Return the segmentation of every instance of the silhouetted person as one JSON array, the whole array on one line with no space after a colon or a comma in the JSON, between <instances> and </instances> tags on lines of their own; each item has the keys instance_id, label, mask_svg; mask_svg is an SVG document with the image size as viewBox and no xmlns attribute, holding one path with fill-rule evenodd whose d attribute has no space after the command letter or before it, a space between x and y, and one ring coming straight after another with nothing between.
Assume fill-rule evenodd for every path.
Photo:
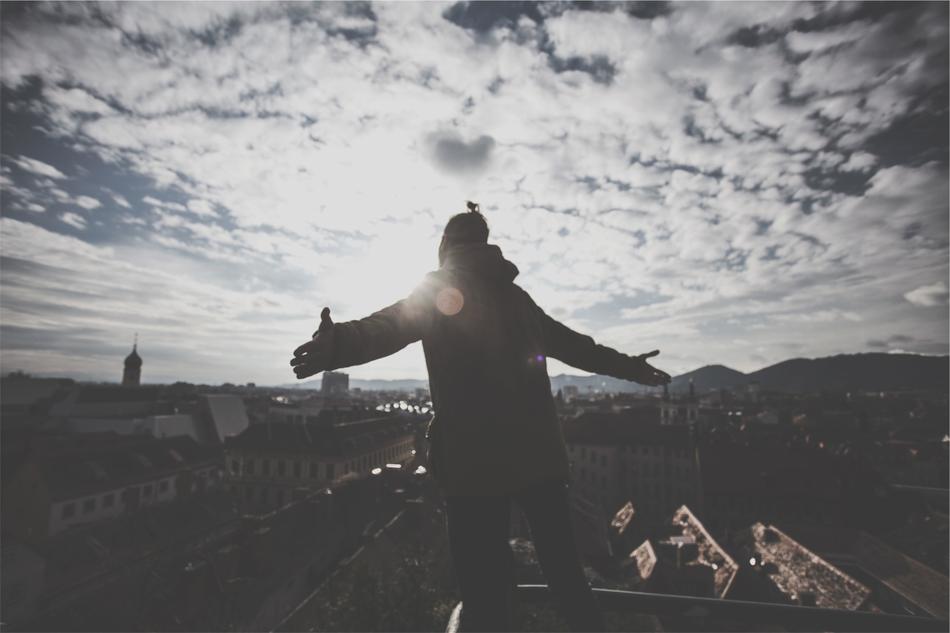
<instances>
[{"instance_id":1,"label":"silhouetted person","mask_svg":"<svg viewBox=\"0 0 950 633\"><path fill-rule=\"evenodd\" d=\"M488 225L475 204L469 203L470 211L450 218L439 246L439 270L429 273L410 296L361 320L333 324L325 307L315 337L295 350L292 364L298 379L323 371L361 364L393 354L413 342L422 340L435 415L429 426L429 469L445 494L449 542L463 603L462 630L509 631L512 554L508 544L510 502L517 502L528 520L538 558L556 603L573 630L604 630L604 623L578 557L570 520L568 459L555 409L545 359L550 356L583 370L652 385L666 384L671 378L645 362L659 351L632 357L601 345L549 317L514 280L519 272L488 239Z\"/></svg>"}]
</instances>

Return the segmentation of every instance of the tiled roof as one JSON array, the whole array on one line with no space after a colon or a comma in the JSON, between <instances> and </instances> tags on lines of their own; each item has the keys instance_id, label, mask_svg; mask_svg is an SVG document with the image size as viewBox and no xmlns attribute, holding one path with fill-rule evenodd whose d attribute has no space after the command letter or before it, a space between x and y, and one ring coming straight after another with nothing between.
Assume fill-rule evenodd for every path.
<instances>
[{"instance_id":1,"label":"tiled roof","mask_svg":"<svg viewBox=\"0 0 950 633\"><path fill-rule=\"evenodd\" d=\"M203 396L207 406L210 419L219 441L223 441L227 437L235 436L248 428L249 422L244 402L240 396L223 394L208 394Z\"/></svg>"},{"instance_id":2,"label":"tiled roof","mask_svg":"<svg viewBox=\"0 0 950 633\"><path fill-rule=\"evenodd\" d=\"M733 559L712 537L707 531L701 521L691 512L687 506L683 505L673 513L671 522L675 530L681 531L682 536L691 537L696 544L698 551L696 562L712 567L714 571L714 584L717 597L722 598L726 596L739 569L738 565Z\"/></svg>"},{"instance_id":3,"label":"tiled roof","mask_svg":"<svg viewBox=\"0 0 950 633\"><path fill-rule=\"evenodd\" d=\"M319 422L295 423L269 423L252 425L226 442L228 450L271 451L339 456L380 444L391 438L411 432L405 418L395 416L375 418L333 425Z\"/></svg>"},{"instance_id":4,"label":"tiled roof","mask_svg":"<svg viewBox=\"0 0 950 633\"><path fill-rule=\"evenodd\" d=\"M627 574L636 573L636 579L630 579L639 582L643 582L650 578L657 563L657 556L653 547L648 539L630 553L627 559L622 565Z\"/></svg>"},{"instance_id":5,"label":"tiled roof","mask_svg":"<svg viewBox=\"0 0 950 633\"><path fill-rule=\"evenodd\" d=\"M38 447L27 459L37 464L48 486L52 499L57 500L74 498L141 482L149 481L194 465L213 461L219 452L198 445L191 437L181 436L160 439L144 436L118 438L110 433L99 434L83 434L79 437L72 436L72 441Z\"/></svg>"},{"instance_id":6,"label":"tiled roof","mask_svg":"<svg viewBox=\"0 0 950 633\"><path fill-rule=\"evenodd\" d=\"M786 532L808 547L831 557L845 557L897 593L925 610L933 616L946 619L950 610L950 578L895 549L889 545L861 530L809 524L788 526Z\"/></svg>"},{"instance_id":7,"label":"tiled roof","mask_svg":"<svg viewBox=\"0 0 950 633\"><path fill-rule=\"evenodd\" d=\"M635 515L635 509L631 501L628 501L625 505L620 508L611 521L610 527L619 535L623 534L629 525Z\"/></svg>"},{"instance_id":8,"label":"tiled roof","mask_svg":"<svg viewBox=\"0 0 950 633\"><path fill-rule=\"evenodd\" d=\"M870 589L802 545L774 526L755 523L748 530L757 564L762 566L770 581L791 600L795 602L813 598L816 607L853 610L858 609L870 595Z\"/></svg>"}]
</instances>

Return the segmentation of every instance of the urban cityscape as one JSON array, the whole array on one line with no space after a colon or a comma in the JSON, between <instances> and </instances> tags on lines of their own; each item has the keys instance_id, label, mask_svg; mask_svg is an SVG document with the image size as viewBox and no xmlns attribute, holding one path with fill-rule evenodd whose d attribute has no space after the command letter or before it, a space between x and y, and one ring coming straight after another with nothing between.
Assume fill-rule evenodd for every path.
<instances>
[{"instance_id":1,"label":"urban cityscape","mask_svg":"<svg viewBox=\"0 0 950 633\"><path fill-rule=\"evenodd\" d=\"M112 1L0 1L0 632L332 632L588 631L949 631L950 615L950 1L746 0Z\"/></svg>"},{"instance_id":2,"label":"urban cityscape","mask_svg":"<svg viewBox=\"0 0 950 633\"><path fill-rule=\"evenodd\" d=\"M426 432L432 406L426 388L388 392L351 388L346 372L324 372L317 388L141 383L148 361L134 348L123 361L120 383L88 383L12 372L3 377L2 605L4 631L445 630L458 601L445 539L440 494L426 471ZM938 388L807 392L765 388L758 382L710 389L708 371L698 370L662 389L627 394L563 383L554 396L571 462L572 521L590 583L602 589L917 617L945 623L948 616L948 390ZM762 619L607 611L611 630L763 630ZM518 584L544 584L525 520L512 511L510 537ZM551 606L524 601L516 610L523 630L565 630ZM894 361L926 364L935 384L947 384L947 357L865 358L864 365ZM803 630L770 623L768 630ZM586 379L561 376L554 384Z\"/></svg>"}]
</instances>

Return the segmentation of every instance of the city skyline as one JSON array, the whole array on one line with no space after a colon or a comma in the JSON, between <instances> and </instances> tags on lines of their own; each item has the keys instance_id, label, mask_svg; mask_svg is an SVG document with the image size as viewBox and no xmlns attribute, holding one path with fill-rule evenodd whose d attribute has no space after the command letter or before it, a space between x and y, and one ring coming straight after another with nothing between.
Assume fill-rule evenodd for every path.
<instances>
[{"instance_id":1,"label":"city skyline","mask_svg":"<svg viewBox=\"0 0 950 633\"><path fill-rule=\"evenodd\" d=\"M675 375L717 362L747 373L789 358L880 351L945 355L948 351L947 4L595 4L590 11L568 4L194 4L20 5L2 4L2 303L2 370L116 381L138 331L144 382L291 383L290 352L314 331L324 304L338 321L359 318L406 295L435 263L443 223L469 200L481 202L496 242L522 272L517 280L551 316L628 354L660 349L655 365ZM425 378L421 347L416 345L390 358L345 371L355 378ZM549 373L579 373L553 361Z\"/></svg>"}]
</instances>

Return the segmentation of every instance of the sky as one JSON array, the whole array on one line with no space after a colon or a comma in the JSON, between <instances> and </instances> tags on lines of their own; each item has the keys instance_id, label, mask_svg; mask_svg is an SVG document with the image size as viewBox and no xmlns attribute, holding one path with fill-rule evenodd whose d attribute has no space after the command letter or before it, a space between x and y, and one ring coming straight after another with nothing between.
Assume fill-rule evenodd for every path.
<instances>
[{"instance_id":1,"label":"sky","mask_svg":"<svg viewBox=\"0 0 950 633\"><path fill-rule=\"evenodd\" d=\"M142 3L0 4L0 187L0 369L117 382L137 332L143 382L291 384L290 352L309 337L326 305L337 322L363 317L406 296L437 263L437 244L446 220L472 200L479 202L491 226L491 239L522 272L517 280L551 316L629 354L661 349L654 365L675 374L717 362L747 372L790 358L864 352L948 353L948 3L283 3ZM425 378L420 344L348 373L357 378ZM581 373L552 360L548 371Z\"/></svg>"}]
</instances>

